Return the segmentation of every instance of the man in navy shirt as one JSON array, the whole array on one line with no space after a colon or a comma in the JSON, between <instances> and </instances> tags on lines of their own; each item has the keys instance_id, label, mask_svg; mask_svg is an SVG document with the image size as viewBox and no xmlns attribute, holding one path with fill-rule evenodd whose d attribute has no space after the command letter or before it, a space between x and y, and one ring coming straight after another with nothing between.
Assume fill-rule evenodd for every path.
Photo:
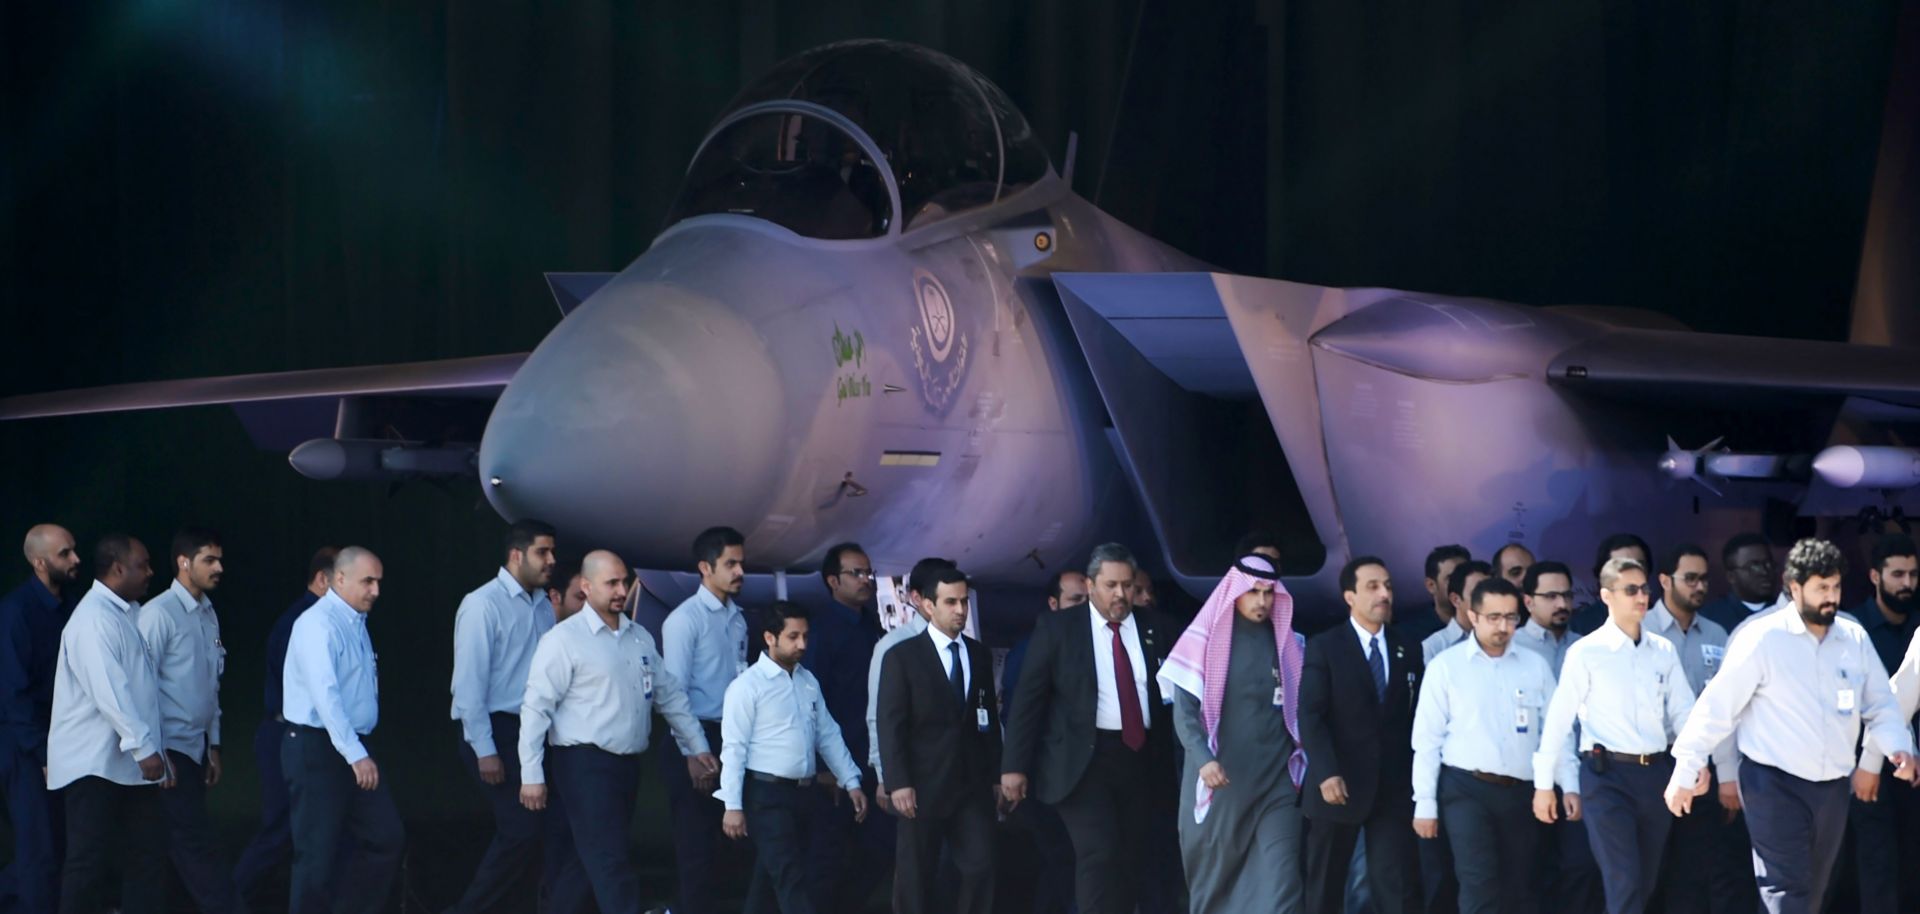
<instances>
[{"instance_id":1,"label":"man in navy shirt","mask_svg":"<svg viewBox=\"0 0 1920 914\"><path fill-rule=\"evenodd\" d=\"M14 893L15 911L52 913L56 906L60 856L56 853L60 806L46 788L47 738L51 716L54 676L62 628L80 594L79 557L72 534L56 524L35 525L26 535L23 552L34 573L0 602L0 781L13 828L15 857L0 878Z\"/></svg>"},{"instance_id":2,"label":"man in navy shirt","mask_svg":"<svg viewBox=\"0 0 1920 914\"><path fill-rule=\"evenodd\" d=\"M1893 766L1885 762L1876 786L1863 790L1862 778L1855 776L1855 797L1849 802L1849 819L1861 914L1920 910L1920 875L1901 863L1920 854L1920 790L1891 777ZM1872 550L1870 572L1874 596L1851 611L1868 636L1876 655L1890 674L1899 668L1920 624L1920 551L1911 537L1896 533L1881 537ZM1834 876L1836 884L1846 878L1843 868Z\"/></svg>"},{"instance_id":3,"label":"man in navy shirt","mask_svg":"<svg viewBox=\"0 0 1920 914\"><path fill-rule=\"evenodd\" d=\"M305 589L277 620L268 639L263 714L254 739L254 750L260 776L262 818L260 827L233 868L237 893L244 899L251 897L267 873L286 861L291 850L288 789L282 770L279 747L286 727L281 713L284 665L293 626L302 613L315 604L328 590L337 548L329 545L318 550L310 561Z\"/></svg>"},{"instance_id":4,"label":"man in navy shirt","mask_svg":"<svg viewBox=\"0 0 1920 914\"><path fill-rule=\"evenodd\" d=\"M875 646L884 634L874 602L875 588L872 563L859 544L849 542L831 546L822 562L821 575L834 602L811 615L809 645L800 662L818 681L828 712L838 726L853 758L861 765L861 787L870 803L877 778L865 763L870 752L865 717L869 697L866 673ZM895 841L892 818L873 814L858 822L851 815L822 813L849 800L823 769L812 822L820 829L811 843L809 876L813 884L808 888L818 911L863 911L875 888L891 870Z\"/></svg>"}]
</instances>

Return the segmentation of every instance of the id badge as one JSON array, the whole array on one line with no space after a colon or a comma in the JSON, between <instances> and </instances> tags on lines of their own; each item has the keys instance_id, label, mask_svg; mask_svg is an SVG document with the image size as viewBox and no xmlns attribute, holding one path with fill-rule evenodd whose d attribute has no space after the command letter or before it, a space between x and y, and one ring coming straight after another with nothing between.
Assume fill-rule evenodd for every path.
<instances>
[{"instance_id":1,"label":"id badge","mask_svg":"<svg viewBox=\"0 0 1920 914\"><path fill-rule=\"evenodd\" d=\"M976 723L978 731L983 733L988 731L989 726L989 717L987 709L979 706L976 710Z\"/></svg>"},{"instance_id":2,"label":"id badge","mask_svg":"<svg viewBox=\"0 0 1920 914\"><path fill-rule=\"evenodd\" d=\"M1850 714L1855 710L1856 704L1855 690L1849 688L1837 689L1836 709L1839 714Z\"/></svg>"},{"instance_id":3,"label":"id badge","mask_svg":"<svg viewBox=\"0 0 1920 914\"><path fill-rule=\"evenodd\" d=\"M1284 684L1281 678L1280 670L1276 668L1273 672L1275 683L1273 694L1272 703L1273 707L1278 708L1283 706L1285 697Z\"/></svg>"},{"instance_id":4,"label":"id badge","mask_svg":"<svg viewBox=\"0 0 1920 914\"><path fill-rule=\"evenodd\" d=\"M1531 709L1524 704L1526 695L1524 690L1516 690L1516 701L1514 723L1515 732L1521 734L1528 733L1531 721Z\"/></svg>"},{"instance_id":5,"label":"id badge","mask_svg":"<svg viewBox=\"0 0 1920 914\"><path fill-rule=\"evenodd\" d=\"M651 701L653 696L653 676L651 672L644 672L642 678L643 692L643 696L646 700Z\"/></svg>"}]
</instances>

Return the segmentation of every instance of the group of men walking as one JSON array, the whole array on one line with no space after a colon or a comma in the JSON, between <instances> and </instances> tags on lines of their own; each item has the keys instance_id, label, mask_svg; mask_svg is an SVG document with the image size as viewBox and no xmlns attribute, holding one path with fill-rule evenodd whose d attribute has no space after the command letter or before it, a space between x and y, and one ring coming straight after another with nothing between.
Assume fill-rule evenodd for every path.
<instances>
[{"instance_id":1,"label":"group of men walking","mask_svg":"<svg viewBox=\"0 0 1920 914\"><path fill-rule=\"evenodd\" d=\"M1869 845L1914 830L1911 782L1919 778L1910 723L1920 699L1913 541L1888 535L1873 550L1874 601L1851 614L1838 611L1845 560L1832 542L1801 540L1777 577L1766 541L1737 537L1721 555L1735 596L1708 605L1706 552L1680 545L1655 569L1637 537L1608 539L1595 566L1599 602L1575 609L1571 570L1510 545L1482 563L1457 546L1435 549L1423 569L1435 612L1395 621L1393 579L1383 560L1357 557L1339 571L1346 619L1308 640L1297 634L1275 547L1249 542L1190 623L1172 624L1151 607L1136 558L1115 543L1055 579L1047 608L995 678L993 654L967 634L972 582L951 560L924 558L906 579L913 619L882 632L870 558L851 542L828 551L821 574L833 601L816 612L784 600L750 614L734 602L745 576L744 536L716 526L692 544L701 586L651 633L630 615L633 576L618 555L598 550L560 571L555 530L530 519L511 526L498 574L466 596L453 618L452 704L463 762L491 805L494 835L455 911L499 910L539 860L540 911L642 912L647 902L627 837L646 753L654 753L671 801L679 912L713 911L728 868L749 866L748 911L858 911L891 870L897 912L994 912L1001 818L1030 830L1045 874L1033 904L1096 914L1159 910L1343 912L1355 894L1350 863L1364 846L1363 896L1376 914L1547 910L1817 911L1828 897L1845 834L1857 836L1861 910L1909 910L1898 875L1868 874ZM18 851L2 882L21 911L164 911L169 861L202 911L242 911L262 876L292 850L291 911L382 910L403 854L403 825L366 740L379 721L377 659L366 629L385 571L366 548L323 549L269 640L268 717L254 737L265 797L262 830L230 870L207 817L204 790L222 779L219 686L226 656L211 598L224 572L218 535L188 528L171 543L169 588L148 601L154 562L137 538L103 536L85 590L72 534L51 524L30 530L24 548L35 575L0 603L5 791ZM1751 861L1745 899L1724 872L1742 851Z\"/></svg>"}]
</instances>

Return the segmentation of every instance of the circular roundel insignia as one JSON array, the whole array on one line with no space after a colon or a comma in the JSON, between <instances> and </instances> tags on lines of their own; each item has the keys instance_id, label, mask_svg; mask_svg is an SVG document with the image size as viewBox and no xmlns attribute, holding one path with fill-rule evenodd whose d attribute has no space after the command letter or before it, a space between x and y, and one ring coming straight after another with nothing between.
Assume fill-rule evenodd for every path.
<instances>
[{"instance_id":1,"label":"circular roundel insignia","mask_svg":"<svg viewBox=\"0 0 1920 914\"><path fill-rule=\"evenodd\" d=\"M956 322L951 300L940 281L926 270L915 268L914 283L923 328L927 337L933 362L945 362L950 354L956 337Z\"/></svg>"}]
</instances>

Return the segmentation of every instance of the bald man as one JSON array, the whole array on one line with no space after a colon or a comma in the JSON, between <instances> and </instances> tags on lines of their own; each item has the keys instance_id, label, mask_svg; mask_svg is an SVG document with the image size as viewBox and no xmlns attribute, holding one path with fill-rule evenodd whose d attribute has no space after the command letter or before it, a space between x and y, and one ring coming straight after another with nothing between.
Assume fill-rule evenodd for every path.
<instances>
[{"instance_id":1,"label":"bald man","mask_svg":"<svg viewBox=\"0 0 1920 914\"><path fill-rule=\"evenodd\" d=\"M384 571L378 556L363 547L348 546L337 553L330 590L293 625L285 663L282 708L287 730L281 748L283 772L288 784L294 854L289 914L384 911L404 846L404 831L396 806L362 738L372 732L379 718L376 661L365 622L380 594Z\"/></svg>"},{"instance_id":2,"label":"bald man","mask_svg":"<svg viewBox=\"0 0 1920 914\"><path fill-rule=\"evenodd\" d=\"M46 523L29 529L22 549L32 574L0 602L0 780L14 833L15 857L0 879L13 886L22 912L50 912L55 909L59 862L56 856L57 806L46 788L46 742L51 716L55 668L61 630L80 594L80 561L72 534L63 527Z\"/></svg>"}]
</instances>

